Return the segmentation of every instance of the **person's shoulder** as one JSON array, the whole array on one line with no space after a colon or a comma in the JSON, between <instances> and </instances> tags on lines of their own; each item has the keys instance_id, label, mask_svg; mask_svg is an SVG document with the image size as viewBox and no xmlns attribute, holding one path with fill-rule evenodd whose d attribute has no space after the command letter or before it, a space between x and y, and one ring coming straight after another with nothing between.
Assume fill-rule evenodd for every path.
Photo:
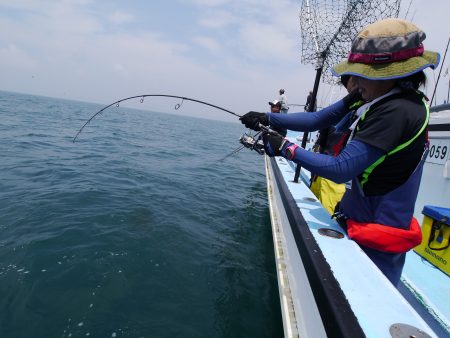
<instances>
[{"instance_id":1,"label":"person's shoulder","mask_svg":"<svg viewBox=\"0 0 450 338\"><path fill-rule=\"evenodd\" d=\"M426 119L426 109L420 98L412 96L405 95L393 97L389 100L375 104L371 108L365 115L359 125L361 132L364 131L372 136L376 134L382 137L391 138L390 134L399 136L408 135L422 126Z\"/></svg>"},{"instance_id":2,"label":"person's shoulder","mask_svg":"<svg viewBox=\"0 0 450 338\"><path fill-rule=\"evenodd\" d=\"M411 116L422 115L422 112L426 109L422 101L422 96L413 92L414 93L405 93L394 95L381 100L373 105L370 110L375 115L383 116L392 114L393 119L407 116Z\"/></svg>"}]
</instances>

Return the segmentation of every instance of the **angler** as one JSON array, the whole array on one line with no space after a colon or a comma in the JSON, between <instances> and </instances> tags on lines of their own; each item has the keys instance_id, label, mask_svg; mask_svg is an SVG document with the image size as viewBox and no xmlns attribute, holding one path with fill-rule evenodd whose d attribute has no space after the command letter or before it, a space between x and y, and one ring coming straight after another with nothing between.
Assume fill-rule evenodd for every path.
<instances>
[{"instance_id":1,"label":"angler","mask_svg":"<svg viewBox=\"0 0 450 338\"><path fill-rule=\"evenodd\" d=\"M358 118L351 127L351 133L342 150L336 157L309 152L279 136L273 135L263 138L265 151L270 156L282 156L325 178L341 183L351 180L341 201L336 208L335 216L351 238L357 242L363 250L394 285L398 285L405 260L406 252L421 243L421 230L413 214L424 162L428 149L427 128L429 113L425 95L418 89L427 81L423 70L429 67L436 68L439 62L439 53L424 50L422 42L426 36L422 30L410 22L399 19L383 19L365 27L354 40L348 59L335 66L332 71L335 76L351 75L355 78L365 104L359 108ZM360 99L357 91L353 92L340 101L316 113L280 114L270 114L249 112L241 118L241 122L251 129L258 130L260 124L306 132L334 125L348 113L352 104Z\"/></svg>"}]
</instances>

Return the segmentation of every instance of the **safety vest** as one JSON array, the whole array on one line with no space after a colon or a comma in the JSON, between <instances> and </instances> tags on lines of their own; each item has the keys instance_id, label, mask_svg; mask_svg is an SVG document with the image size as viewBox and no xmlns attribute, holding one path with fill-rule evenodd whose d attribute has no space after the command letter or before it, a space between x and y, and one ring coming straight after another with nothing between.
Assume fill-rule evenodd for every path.
<instances>
[{"instance_id":1,"label":"safety vest","mask_svg":"<svg viewBox=\"0 0 450 338\"><path fill-rule=\"evenodd\" d=\"M374 168L382 163L384 159L407 147L423 133L428 125L429 110L424 97L423 102L426 108L426 116L425 121L420 130L410 139L383 156L363 172L361 180L357 178L353 179L352 188L347 190L339 206L340 212L346 216L348 236L359 244L372 249L390 253L403 253L413 248L421 243L422 237L420 226L416 219L412 216L422 174L424 162L428 151L428 144L424 145L424 152L420 161L406 182L386 194L379 196L365 196L362 187L369 178ZM363 112L354 127L358 128L359 123L364 120L365 115L371 106ZM352 130L345 143L352 139L355 130ZM405 227L404 225L410 223Z\"/></svg>"}]
</instances>

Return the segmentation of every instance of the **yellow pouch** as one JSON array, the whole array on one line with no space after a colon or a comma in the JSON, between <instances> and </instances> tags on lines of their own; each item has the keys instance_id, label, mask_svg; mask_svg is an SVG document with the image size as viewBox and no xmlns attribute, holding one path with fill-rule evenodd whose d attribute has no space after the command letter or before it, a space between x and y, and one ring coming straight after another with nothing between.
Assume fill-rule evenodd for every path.
<instances>
[{"instance_id":1,"label":"yellow pouch","mask_svg":"<svg viewBox=\"0 0 450 338\"><path fill-rule=\"evenodd\" d=\"M343 195L345 192L345 184L338 184L329 180L319 176L314 178L311 184L310 189L319 200L322 204L324 208L328 211L330 215L334 213L335 205L341 200Z\"/></svg>"}]
</instances>

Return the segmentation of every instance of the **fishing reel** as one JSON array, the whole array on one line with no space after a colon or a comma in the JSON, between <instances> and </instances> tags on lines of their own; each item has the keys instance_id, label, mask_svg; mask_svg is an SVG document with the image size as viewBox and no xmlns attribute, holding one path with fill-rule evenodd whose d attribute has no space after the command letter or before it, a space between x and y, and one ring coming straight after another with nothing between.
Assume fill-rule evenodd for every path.
<instances>
[{"instance_id":1,"label":"fishing reel","mask_svg":"<svg viewBox=\"0 0 450 338\"><path fill-rule=\"evenodd\" d=\"M239 140L242 145L247 148L254 150L258 153L262 155L265 153L263 140L262 139L262 133L260 132L252 136L251 134L245 133L241 136Z\"/></svg>"},{"instance_id":2,"label":"fishing reel","mask_svg":"<svg viewBox=\"0 0 450 338\"><path fill-rule=\"evenodd\" d=\"M258 153L262 155L265 154L263 138L264 135L268 134L281 136L279 133L273 130L268 127L261 124L259 124L259 127L260 131L254 135L251 135L247 133L244 133L239 140L242 145L247 148L254 150Z\"/></svg>"},{"instance_id":3,"label":"fishing reel","mask_svg":"<svg viewBox=\"0 0 450 338\"><path fill-rule=\"evenodd\" d=\"M244 148L247 148L251 150L255 150L258 154L262 155L265 154L264 144L263 137L268 134L281 136L280 134L266 126L259 124L259 131L254 135L248 134L250 133L245 133L240 137L239 141L242 145L240 146L220 160L218 161L222 161L232 155L235 154Z\"/></svg>"}]
</instances>

